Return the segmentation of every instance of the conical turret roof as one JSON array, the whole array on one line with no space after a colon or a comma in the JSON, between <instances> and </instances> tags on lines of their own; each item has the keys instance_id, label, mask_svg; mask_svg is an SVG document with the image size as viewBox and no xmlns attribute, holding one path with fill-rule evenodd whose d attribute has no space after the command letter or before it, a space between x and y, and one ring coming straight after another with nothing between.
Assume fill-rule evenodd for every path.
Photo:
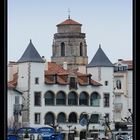
<instances>
[{"instance_id":1,"label":"conical turret roof","mask_svg":"<svg viewBox=\"0 0 140 140\"><path fill-rule=\"evenodd\" d=\"M35 62L44 63L44 61L39 54L38 51L37 51L32 43L31 39L30 42L28 46L22 56L17 62L19 63L30 62Z\"/></svg>"},{"instance_id":2,"label":"conical turret roof","mask_svg":"<svg viewBox=\"0 0 140 140\"><path fill-rule=\"evenodd\" d=\"M88 67L113 67L114 66L108 58L104 52L101 48L100 44L99 47L99 49L97 51L95 55L91 61L87 66Z\"/></svg>"}]
</instances>

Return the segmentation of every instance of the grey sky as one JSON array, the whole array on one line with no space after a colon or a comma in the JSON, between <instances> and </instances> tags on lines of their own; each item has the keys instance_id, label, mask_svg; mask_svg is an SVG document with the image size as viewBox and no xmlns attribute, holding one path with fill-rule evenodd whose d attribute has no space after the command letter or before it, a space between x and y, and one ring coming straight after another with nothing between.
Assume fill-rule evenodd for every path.
<instances>
[{"instance_id":1,"label":"grey sky","mask_svg":"<svg viewBox=\"0 0 140 140\"><path fill-rule=\"evenodd\" d=\"M90 62L97 50L100 43L102 48L110 60L114 63L120 58L125 59L132 59L133 50L132 45L132 0L8 0L8 61L17 61L21 56L29 43L30 39L31 38L34 45L38 51L41 56L45 56L49 61L52 54L52 50L53 34L57 31L56 25L67 19L68 15L68 9L69 7L71 12L70 14L72 19L82 24L82 32L86 33L86 41L87 45L89 61Z\"/></svg>"}]
</instances>

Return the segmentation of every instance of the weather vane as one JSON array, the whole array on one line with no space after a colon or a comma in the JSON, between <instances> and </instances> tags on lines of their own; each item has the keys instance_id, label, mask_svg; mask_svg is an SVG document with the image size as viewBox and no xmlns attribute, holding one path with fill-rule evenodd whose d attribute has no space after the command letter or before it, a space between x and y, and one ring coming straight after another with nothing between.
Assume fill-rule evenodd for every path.
<instances>
[{"instance_id":1,"label":"weather vane","mask_svg":"<svg viewBox=\"0 0 140 140\"><path fill-rule=\"evenodd\" d=\"M68 19L70 19L70 9L68 7Z\"/></svg>"}]
</instances>

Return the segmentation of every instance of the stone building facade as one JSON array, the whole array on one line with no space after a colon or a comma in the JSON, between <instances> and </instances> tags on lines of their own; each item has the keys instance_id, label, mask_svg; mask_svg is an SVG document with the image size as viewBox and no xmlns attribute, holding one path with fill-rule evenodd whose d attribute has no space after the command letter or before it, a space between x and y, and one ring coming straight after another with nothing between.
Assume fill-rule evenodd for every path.
<instances>
[{"instance_id":1,"label":"stone building facade","mask_svg":"<svg viewBox=\"0 0 140 140\"><path fill-rule=\"evenodd\" d=\"M52 62L56 62L58 64L63 65L63 62L67 62L68 69L74 70L78 70L80 66L84 66L88 64L87 48L85 36L85 33L81 33L81 26L83 25L71 19L68 19L63 22L57 25L57 33L54 34L53 44L52 47L52 51L53 53L51 58Z\"/></svg>"}]
</instances>

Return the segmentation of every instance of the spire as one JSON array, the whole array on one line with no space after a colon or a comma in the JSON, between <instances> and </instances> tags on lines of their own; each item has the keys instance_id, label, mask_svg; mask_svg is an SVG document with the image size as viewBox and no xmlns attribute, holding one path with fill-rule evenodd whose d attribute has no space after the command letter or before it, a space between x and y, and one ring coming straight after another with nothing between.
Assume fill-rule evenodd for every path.
<instances>
[{"instance_id":1,"label":"spire","mask_svg":"<svg viewBox=\"0 0 140 140\"><path fill-rule=\"evenodd\" d=\"M30 43L32 43L32 40L30 38Z\"/></svg>"},{"instance_id":2,"label":"spire","mask_svg":"<svg viewBox=\"0 0 140 140\"><path fill-rule=\"evenodd\" d=\"M70 19L70 9L68 7L68 19Z\"/></svg>"},{"instance_id":3,"label":"spire","mask_svg":"<svg viewBox=\"0 0 140 140\"><path fill-rule=\"evenodd\" d=\"M101 44L99 44L99 48L96 53L92 60L91 61L87 66L88 67L113 67L113 65L108 58L104 52L101 48Z\"/></svg>"},{"instance_id":4,"label":"spire","mask_svg":"<svg viewBox=\"0 0 140 140\"><path fill-rule=\"evenodd\" d=\"M22 56L18 61L18 63L31 62L35 62L44 63L44 61L39 54L32 43L31 39L30 38L30 42L28 46Z\"/></svg>"}]
</instances>

